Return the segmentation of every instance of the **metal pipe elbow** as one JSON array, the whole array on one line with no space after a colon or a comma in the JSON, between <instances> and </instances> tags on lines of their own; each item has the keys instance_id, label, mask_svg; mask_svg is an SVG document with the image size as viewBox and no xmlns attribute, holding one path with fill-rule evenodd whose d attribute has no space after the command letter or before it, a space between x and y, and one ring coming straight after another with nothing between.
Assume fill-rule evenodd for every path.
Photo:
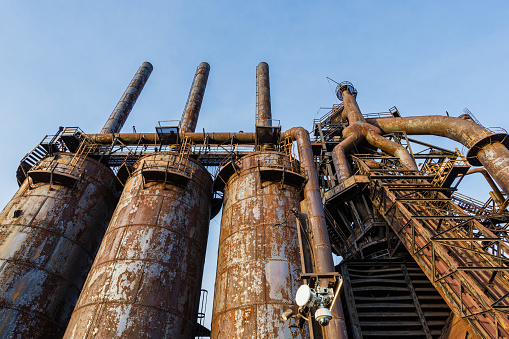
<instances>
[{"instance_id":1,"label":"metal pipe elbow","mask_svg":"<svg viewBox=\"0 0 509 339\"><path fill-rule=\"evenodd\" d=\"M366 139L371 145L381 149L381 150L399 158L402 165L406 168L410 170L419 170L413 158L403 146L397 143L383 137L371 131L366 134Z\"/></svg>"}]
</instances>

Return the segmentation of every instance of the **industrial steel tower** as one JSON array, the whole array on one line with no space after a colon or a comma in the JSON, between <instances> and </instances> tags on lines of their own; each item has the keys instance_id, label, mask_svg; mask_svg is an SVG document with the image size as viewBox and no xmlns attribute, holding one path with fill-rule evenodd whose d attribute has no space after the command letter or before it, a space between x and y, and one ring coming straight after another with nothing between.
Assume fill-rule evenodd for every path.
<instances>
[{"instance_id":1,"label":"industrial steel tower","mask_svg":"<svg viewBox=\"0 0 509 339\"><path fill-rule=\"evenodd\" d=\"M257 105L254 132L195 132L210 68L206 62L198 66L181 120L159 121L153 133L119 133L152 70L151 63L143 63L99 134L87 134L75 127L62 128L45 138L22 159L16 175L20 188L0 215L0 325L0 337L61 338L191 338L195 337L242 338L509 338L509 263L507 237L509 181L509 137L504 129L483 127L468 110L458 117L441 116L403 117L394 106L388 112L363 114L357 102L357 89L349 82L338 83L336 93L340 103L314 122L312 131L297 126L284 131L272 114L268 64L261 62L257 68ZM209 221L222 210L222 215L211 330L203 326L205 292L201 288ZM489 201L481 202L459 193L462 178L479 172L491 189ZM463 150L451 150L416 139L413 135L437 135L462 143ZM332 254L343 257L341 263L335 267Z\"/></svg>"}]
</instances>

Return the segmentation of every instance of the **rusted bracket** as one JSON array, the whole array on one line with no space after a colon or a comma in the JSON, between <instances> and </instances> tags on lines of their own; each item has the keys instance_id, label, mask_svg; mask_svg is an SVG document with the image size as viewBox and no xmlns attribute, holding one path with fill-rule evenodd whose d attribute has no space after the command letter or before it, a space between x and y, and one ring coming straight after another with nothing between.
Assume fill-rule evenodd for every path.
<instances>
[{"instance_id":1,"label":"rusted bracket","mask_svg":"<svg viewBox=\"0 0 509 339\"><path fill-rule=\"evenodd\" d=\"M342 279L341 275L337 272L331 272L327 273L309 273L301 274L298 280L303 280L308 281L309 288L315 288L318 284L319 280L325 279L329 280L328 288L333 288L336 292L336 288L342 283Z\"/></svg>"}]
</instances>

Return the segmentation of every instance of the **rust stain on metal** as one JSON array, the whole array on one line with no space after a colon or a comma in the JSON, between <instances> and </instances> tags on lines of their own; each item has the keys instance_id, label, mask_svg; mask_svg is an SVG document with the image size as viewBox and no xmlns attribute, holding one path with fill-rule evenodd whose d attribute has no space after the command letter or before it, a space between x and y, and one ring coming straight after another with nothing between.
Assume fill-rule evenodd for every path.
<instances>
[{"instance_id":1,"label":"rust stain on metal","mask_svg":"<svg viewBox=\"0 0 509 339\"><path fill-rule=\"evenodd\" d=\"M73 186L65 186L55 181L33 183L32 178L27 178L0 216L0 259L2 266L0 273L0 337L57 337L63 334L73 308L76 302L117 200L117 193L115 187L116 178L110 169L94 160L71 154L60 153L42 160L34 169L40 173L48 172L66 174L72 171L74 176L79 177Z\"/></svg>"},{"instance_id":2,"label":"rust stain on metal","mask_svg":"<svg viewBox=\"0 0 509 339\"><path fill-rule=\"evenodd\" d=\"M181 124L181 131L185 133L188 132L194 132L197 124L199 114L201 107L206 86L210 69L210 65L206 62L202 62L198 67L191 88L182 119Z\"/></svg>"},{"instance_id":3,"label":"rust stain on metal","mask_svg":"<svg viewBox=\"0 0 509 339\"><path fill-rule=\"evenodd\" d=\"M239 160L239 171L228 179L225 189L217 271L211 338L241 338L254 336L258 338L277 338L284 329L281 314L294 304L294 297L299 284L297 280L301 271L296 221L290 210L299 208L300 194L299 187L272 181L261 181L260 169L291 169L295 166L285 154L274 152L255 152ZM294 332L295 338L307 338L309 334Z\"/></svg>"},{"instance_id":4,"label":"rust stain on metal","mask_svg":"<svg viewBox=\"0 0 509 339\"><path fill-rule=\"evenodd\" d=\"M153 69L153 66L148 62L144 62L140 67L111 114L100 133L106 134L109 133L119 133L141 92Z\"/></svg>"},{"instance_id":5,"label":"rust stain on metal","mask_svg":"<svg viewBox=\"0 0 509 339\"><path fill-rule=\"evenodd\" d=\"M304 190L304 196L308 210L308 218L310 225L313 251L314 251L315 268L317 273L324 273L335 272L329 236L327 229L318 179L317 170L314 162L314 158L308 131L301 127L295 127L282 133L282 138L290 138L297 142L299 158L307 177L307 181ZM346 339L348 338L344 314L340 300L337 300L331 312L333 317L328 325L325 329L328 337ZM321 286L327 286L324 281Z\"/></svg>"},{"instance_id":6,"label":"rust stain on metal","mask_svg":"<svg viewBox=\"0 0 509 339\"><path fill-rule=\"evenodd\" d=\"M366 122L360 110L355 97L356 91L350 83L346 82L338 85L338 92L340 92L344 107L342 114L343 119L348 120L348 127L342 131L343 140L333 149L332 156L339 182L346 180L351 176L350 166L346 157L346 153L354 148L354 146L365 140L370 144L386 152L399 158L403 167L412 170L418 170L417 166L413 158L403 146L381 136L381 129L371 124Z\"/></svg>"},{"instance_id":7,"label":"rust stain on metal","mask_svg":"<svg viewBox=\"0 0 509 339\"><path fill-rule=\"evenodd\" d=\"M267 63L261 61L257 68L257 120L256 125L261 126L272 126L272 122L270 90L269 67Z\"/></svg>"},{"instance_id":8,"label":"rust stain on metal","mask_svg":"<svg viewBox=\"0 0 509 339\"><path fill-rule=\"evenodd\" d=\"M146 156L139 160L132 175L128 180L66 331L64 338L98 337L103 338L121 337L152 338L194 338L207 239L212 193L212 179L206 169L195 160L188 159L185 167L191 171L180 171L178 153L165 152ZM191 177L187 185L181 186L168 181L163 182L150 176L152 170L163 170L163 178L177 174Z\"/></svg>"},{"instance_id":9,"label":"rust stain on metal","mask_svg":"<svg viewBox=\"0 0 509 339\"><path fill-rule=\"evenodd\" d=\"M467 159L474 165L483 165L488 171L493 178L501 187L505 194L509 194L509 152L506 144L509 140L506 133L496 134L472 121L459 118L440 116L419 116L416 117L382 118L372 119L368 119L368 122L378 127L385 133L389 133L397 131L403 131L409 135L434 135L446 137L461 143L470 149L472 153Z\"/></svg>"},{"instance_id":10,"label":"rust stain on metal","mask_svg":"<svg viewBox=\"0 0 509 339\"><path fill-rule=\"evenodd\" d=\"M186 133L181 133L181 139L188 138L194 143L203 143L206 139L209 144L219 144L227 142L231 142L241 144L255 144L255 133L247 133L241 132L237 133L225 132L199 133ZM156 133L122 133L118 134L87 134L87 136L92 143L103 144L110 145L116 137L127 145L136 145L142 143L152 143L163 144Z\"/></svg>"}]
</instances>

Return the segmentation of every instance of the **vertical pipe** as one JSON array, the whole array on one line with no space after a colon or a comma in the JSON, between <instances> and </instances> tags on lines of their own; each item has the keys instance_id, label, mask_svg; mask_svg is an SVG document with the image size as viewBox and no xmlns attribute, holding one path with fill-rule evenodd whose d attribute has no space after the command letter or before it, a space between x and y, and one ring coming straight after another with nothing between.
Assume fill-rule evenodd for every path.
<instances>
[{"instance_id":1,"label":"vertical pipe","mask_svg":"<svg viewBox=\"0 0 509 339\"><path fill-rule=\"evenodd\" d=\"M265 62L261 62L257 68L257 87L258 91L257 98L257 105L258 109L257 116L257 126L272 126L271 104L270 93L269 70L269 65Z\"/></svg>"},{"instance_id":2,"label":"vertical pipe","mask_svg":"<svg viewBox=\"0 0 509 339\"><path fill-rule=\"evenodd\" d=\"M195 132L196 127L205 91L209 73L210 67L208 63L202 62L198 67L196 72L192 86L189 94L184 112L181 123L181 131L185 133L191 133Z\"/></svg>"},{"instance_id":3,"label":"vertical pipe","mask_svg":"<svg viewBox=\"0 0 509 339\"><path fill-rule=\"evenodd\" d=\"M360 122L365 122L364 118L357 103L356 98L350 91L350 86L346 85L339 88L342 93L343 103L344 109L343 113L348 119L349 125Z\"/></svg>"},{"instance_id":4,"label":"vertical pipe","mask_svg":"<svg viewBox=\"0 0 509 339\"><path fill-rule=\"evenodd\" d=\"M305 171L308 179L304 188L304 197L307 203L308 209L308 217L312 235L312 244L315 256L315 265L317 273L327 273L335 271L332 255L331 247L327 229L321 195L319 187L317 170L314 162L314 158L308 131L301 127L295 127L283 133L282 138L290 137L297 142L298 152L301 165ZM329 324L325 329L326 334L328 339L347 339L346 325L343 310L340 300L337 300L331 312L333 317Z\"/></svg>"},{"instance_id":5,"label":"vertical pipe","mask_svg":"<svg viewBox=\"0 0 509 339\"><path fill-rule=\"evenodd\" d=\"M332 158L335 169L338 182L341 182L347 179L352 175L349 163L346 156L346 152L350 151L360 140L361 136L357 134L358 135L351 135L343 140L339 144L334 147L332 154Z\"/></svg>"},{"instance_id":6,"label":"vertical pipe","mask_svg":"<svg viewBox=\"0 0 509 339\"><path fill-rule=\"evenodd\" d=\"M148 62L144 62L140 67L114 109L101 131L101 133L119 133L133 107L152 71L154 67Z\"/></svg>"},{"instance_id":7,"label":"vertical pipe","mask_svg":"<svg viewBox=\"0 0 509 339\"><path fill-rule=\"evenodd\" d=\"M477 156L480 162L486 169L491 175L505 193L509 196L509 151L506 146L499 142L495 142L485 146L478 152Z\"/></svg>"}]
</instances>

